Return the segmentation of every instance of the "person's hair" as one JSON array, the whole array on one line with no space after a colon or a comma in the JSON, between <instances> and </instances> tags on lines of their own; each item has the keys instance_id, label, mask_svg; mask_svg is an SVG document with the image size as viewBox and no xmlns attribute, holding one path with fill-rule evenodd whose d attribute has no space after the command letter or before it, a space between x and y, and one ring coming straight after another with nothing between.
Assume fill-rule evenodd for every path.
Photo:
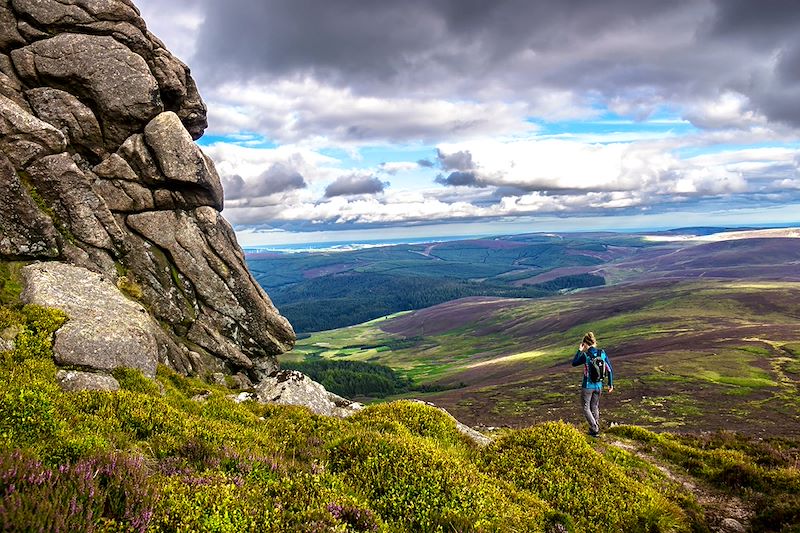
<instances>
[{"instance_id":1,"label":"person's hair","mask_svg":"<svg viewBox=\"0 0 800 533\"><path fill-rule=\"evenodd\" d=\"M596 340L594 333L590 331L585 334L582 342L590 346L595 345L597 341Z\"/></svg>"}]
</instances>

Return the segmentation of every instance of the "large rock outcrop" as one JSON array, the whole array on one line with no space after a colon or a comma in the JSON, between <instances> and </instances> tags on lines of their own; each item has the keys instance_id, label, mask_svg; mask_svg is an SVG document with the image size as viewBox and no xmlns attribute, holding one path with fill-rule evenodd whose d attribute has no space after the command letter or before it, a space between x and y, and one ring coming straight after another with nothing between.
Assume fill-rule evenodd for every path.
<instances>
[{"instance_id":1,"label":"large rock outcrop","mask_svg":"<svg viewBox=\"0 0 800 533\"><path fill-rule=\"evenodd\" d=\"M172 55L148 29L131 0L0 0L0 259L55 262L29 269L30 301L67 306L71 289L108 302L118 286L146 313L148 325L119 335L121 352L136 345L152 355L146 362L133 364L112 350L92 355L91 329L102 325L85 321L87 313L75 307L66 310L73 316L72 331L59 332L56 348L63 365L84 370L108 371L116 365L135 366L152 375L155 361L165 362L181 372L243 372L256 382L277 370L276 355L293 347L294 331L250 275L230 225L220 215L223 205L222 187L213 163L194 142L206 128L206 109L187 67ZM73 286L41 288L58 276ZM87 335L81 352L79 335Z\"/></svg>"}]
</instances>

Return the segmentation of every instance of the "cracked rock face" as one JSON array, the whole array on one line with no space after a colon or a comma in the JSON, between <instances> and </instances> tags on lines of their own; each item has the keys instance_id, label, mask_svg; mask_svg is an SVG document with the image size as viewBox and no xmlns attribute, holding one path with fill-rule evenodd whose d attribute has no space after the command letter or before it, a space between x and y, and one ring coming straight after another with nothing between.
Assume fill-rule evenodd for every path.
<instances>
[{"instance_id":1,"label":"cracked rock face","mask_svg":"<svg viewBox=\"0 0 800 533\"><path fill-rule=\"evenodd\" d=\"M276 355L292 348L296 335L248 271L231 227L220 214L223 204L222 187L213 163L194 142L206 128L206 109L188 69L150 33L131 0L0 0L0 260L53 261L91 271L109 282L110 291L119 286L144 309L151 322L160 326L143 345L159 360L186 374L212 371L240 372L257 382L278 369ZM120 362L94 361L85 355L64 364L106 371ZM89 290L77 283L63 290ZM147 362L146 373L151 373L154 363Z\"/></svg>"}]
</instances>

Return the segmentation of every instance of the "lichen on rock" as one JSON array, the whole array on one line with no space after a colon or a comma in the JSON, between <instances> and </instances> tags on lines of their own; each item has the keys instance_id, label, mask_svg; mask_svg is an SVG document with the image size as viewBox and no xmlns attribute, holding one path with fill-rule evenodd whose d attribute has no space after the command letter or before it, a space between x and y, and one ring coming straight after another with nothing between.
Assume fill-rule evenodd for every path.
<instances>
[{"instance_id":1,"label":"lichen on rock","mask_svg":"<svg viewBox=\"0 0 800 533\"><path fill-rule=\"evenodd\" d=\"M312 380L300 372L292 370L284 370L263 379L255 388L254 399L264 403L276 403L286 405L294 405L307 407L315 414L345 418L363 409L362 404L348 400L328 391L320 384Z\"/></svg>"},{"instance_id":2,"label":"lichen on rock","mask_svg":"<svg viewBox=\"0 0 800 533\"><path fill-rule=\"evenodd\" d=\"M126 298L105 276L82 268L55 261L26 266L22 270L26 285L21 296L22 302L63 310L70 319L55 334L53 350L56 362L61 365L109 372L120 367L140 369L147 376L154 377L159 351L158 343L159 327L143 306Z\"/></svg>"}]
</instances>

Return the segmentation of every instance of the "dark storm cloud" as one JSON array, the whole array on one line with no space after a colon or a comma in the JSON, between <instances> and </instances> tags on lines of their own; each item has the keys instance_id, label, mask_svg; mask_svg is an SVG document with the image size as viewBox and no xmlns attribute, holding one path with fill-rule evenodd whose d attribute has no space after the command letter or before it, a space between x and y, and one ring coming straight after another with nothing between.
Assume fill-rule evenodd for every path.
<instances>
[{"instance_id":1,"label":"dark storm cloud","mask_svg":"<svg viewBox=\"0 0 800 533\"><path fill-rule=\"evenodd\" d=\"M427 168L432 168L434 165L434 163L426 159L422 159L417 161L417 163L420 167Z\"/></svg>"},{"instance_id":2,"label":"dark storm cloud","mask_svg":"<svg viewBox=\"0 0 800 533\"><path fill-rule=\"evenodd\" d=\"M742 46L742 42L750 46L748 50L756 58L749 77L744 76L730 81L730 86L751 98L754 107L771 119L800 127L800 106L796 105L800 97L800 41L797 36L800 25L800 2L793 0L770 0L759 2L744 0L715 0L716 12L707 35L710 41L722 45ZM775 57L774 73L765 68Z\"/></svg>"},{"instance_id":3,"label":"dark storm cloud","mask_svg":"<svg viewBox=\"0 0 800 533\"><path fill-rule=\"evenodd\" d=\"M222 182L222 189L225 193L225 198L229 200L236 200L243 197L245 189L247 185L242 177L235 173L233 176L221 176L220 179Z\"/></svg>"},{"instance_id":4,"label":"dark storm cloud","mask_svg":"<svg viewBox=\"0 0 800 533\"><path fill-rule=\"evenodd\" d=\"M240 175L226 176L221 177L226 199L233 200L247 198L256 198L293 190L305 188L307 185L302 175L289 166L281 163L276 163L252 181L246 182Z\"/></svg>"},{"instance_id":5,"label":"dark storm cloud","mask_svg":"<svg viewBox=\"0 0 800 533\"><path fill-rule=\"evenodd\" d=\"M338 196L345 196L365 194L375 194L383 192L387 183L382 181L375 177L367 176L349 175L351 176L342 176L338 178L325 189L325 197L330 198Z\"/></svg>"},{"instance_id":6,"label":"dark storm cloud","mask_svg":"<svg viewBox=\"0 0 800 533\"><path fill-rule=\"evenodd\" d=\"M711 21L709 35L738 40L745 39L756 45L771 48L776 41L788 38L796 41L797 29L800 25L800 13L797 0L764 0L760 1L746 0L713 0L717 11Z\"/></svg>"},{"instance_id":7,"label":"dark storm cloud","mask_svg":"<svg viewBox=\"0 0 800 533\"><path fill-rule=\"evenodd\" d=\"M342 79L382 77L384 82L396 81L420 67L424 69L433 64L452 73L474 75L473 67L486 67L496 60L527 49L539 52L556 51L576 40L584 42L601 33L658 19L662 13L696 3L688 0L667 3L660 0L610 0L601 3L591 0L566 0L559 2L520 0L489 2L478 0L377 0L366 3L361 0L259 0L231 0L224 2L206 0L207 14L200 51L205 57L221 59L214 68L242 73L267 72L280 75L312 72L321 76ZM475 45L480 45L481 51L476 53Z\"/></svg>"},{"instance_id":8,"label":"dark storm cloud","mask_svg":"<svg viewBox=\"0 0 800 533\"><path fill-rule=\"evenodd\" d=\"M747 0L688 0L668 2L661 0L566 0L561 2L518 0L487 2L480 0L375 0L367 3L360 0L231 0L224 2L204 0L205 16L194 65L206 82L289 79L309 75L322 82L349 88L356 94L375 96L406 94L472 100L498 98L527 100L538 110L536 99L562 90L587 105L600 98L622 113L643 119L658 104L666 101L687 104L732 90L749 97L751 106L774 120L800 125L797 32L800 22L800 2L793 0L755 2Z\"/></svg>"},{"instance_id":9,"label":"dark storm cloud","mask_svg":"<svg viewBox=\"0 0 800 533\"><path fill-rule=\"evenodd\" d=\"M305 188L306 184L302 175L290 166L280 163L275 163L257 179L253 186L253 191L256 196L262 196L298 189Z\"/></svg>"},{"instance_id":10,"label":"dark storm cloud","mask_svg":"<svg viewBox=\"0 0 800 533\"><path fill-rule=\"evenodd\" d=\"M459 151L448 154L443 153L441 150L437 150L437 157L440 165L444 170L467 171L474 169L475 165L473 160L472 155L469 151Z\"/></svg>"},{"instance_id":11,"label":"dark storm cloud","mask_svg":"<svg viewBox=\"0 0 800 533\"><path fill-rule=\"evenodd\" d=\"M474 172L464 171L456 171L451 173L447 176L440 175L434 180L438 183L449 186L456 186L479 187L485 186L483 183Z\"/></svg>"}]
</instances>

